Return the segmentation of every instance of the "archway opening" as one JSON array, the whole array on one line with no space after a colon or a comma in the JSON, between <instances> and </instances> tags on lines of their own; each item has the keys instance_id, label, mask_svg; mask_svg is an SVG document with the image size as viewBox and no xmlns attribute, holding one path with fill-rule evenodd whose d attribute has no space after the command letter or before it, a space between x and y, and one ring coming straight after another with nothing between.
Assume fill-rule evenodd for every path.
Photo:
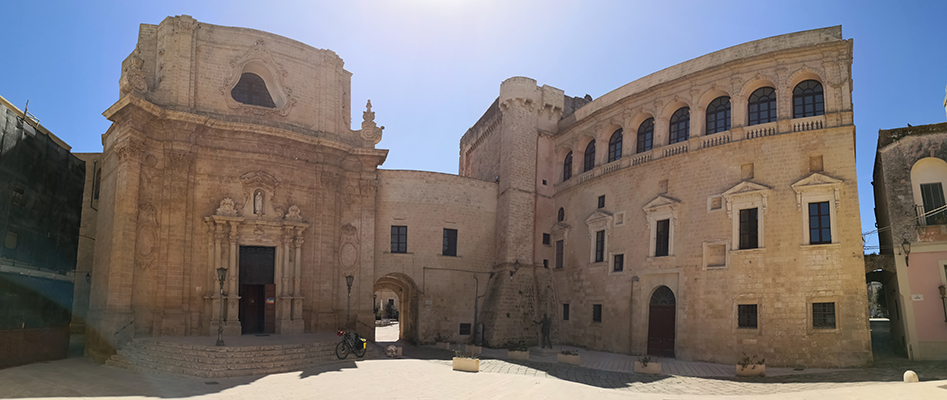
<instances>
[{"instance_id":1,"label":"archway opening","mask_svg":"<svg viewBox=\"0 0 947 400\"><path fill-rule=\"evenodd\" d=\"M418 289L413 280L405 274L393 273L382 277L374 284L373 291L374 309L376 318L375 333L376 342L382 343L403 341L409 343L417 343L418 337Z\"/></svg>"},{"instance_id":2,"label":"archway opening","mask_svg":"<svg viewBox=\"0 0 947 400\"><path fill-rule=\"evenodd\" d=\"M897 275L886 268L878 268L866 272L866 285L868 300L868 310L872 351L874 360L878 361L886 359L901 358L907 358L906 347L903 342L904 338L903 322L901 318L901 313L897 299L898 295L895 289L897 285ZM866 267L877 266L866 260Z\"/></svg>"}]
</instances>

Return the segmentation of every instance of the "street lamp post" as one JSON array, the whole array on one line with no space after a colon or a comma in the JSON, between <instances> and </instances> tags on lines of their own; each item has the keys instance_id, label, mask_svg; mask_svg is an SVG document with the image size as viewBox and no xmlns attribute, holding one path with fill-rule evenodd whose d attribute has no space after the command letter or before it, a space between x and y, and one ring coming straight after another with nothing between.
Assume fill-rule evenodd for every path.
<instances>
[{"instance_id":1,"label":"street lamp post","mask_svg":"<svg viewBox=\"0 0 947 400\"><path fill-rule=\"evenodd\" d=\"M347 307L346 318L347 316L346 323L346 331L350 330L350 313L351 293L352 285L354 280L354 276L350 275L345 276L348 292Z\"/></svg>"},{"instance_id":2,"label":"street lamp post","mask_svg":"<svg viewBox=\"0 0 947 400\"><path fill-rule=\"evenodd\" d=\"M910 266L909 265L908 257L911 251L911 242L910 242L906 239L904 239L901 245L902 246L903 254L904 252L906 266Z\"/></svg>"},{"instance_id":3,"label":"street lamp post","mask_svg":"<svg viewBox=\"0 0 947 400\"><path fill-rule=\"evenodd\" d=\"M225 344L223 338L223 321L225 310L225 304L224 293L223 288L227 273L227 269L222 267L216 270L219 282L220 288L220 294L221 308L219 317L218 328L218 336L216 346L224 346Z\"/></svg>"}]
</instances>

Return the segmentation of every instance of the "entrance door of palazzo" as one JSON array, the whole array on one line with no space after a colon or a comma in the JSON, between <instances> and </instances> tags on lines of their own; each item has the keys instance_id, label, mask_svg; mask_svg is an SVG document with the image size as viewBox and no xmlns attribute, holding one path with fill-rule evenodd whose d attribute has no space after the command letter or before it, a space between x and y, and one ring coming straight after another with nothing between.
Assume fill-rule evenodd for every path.
<instances>
[{"instance_id":1,"label":"entrance door of palazzo","mask_svg":"<svg viewBox=\"0 0 947 400\"><path fill-rule=\"evenodd\" d=\"M652 295L650 302L648 333L648 354L651 355L667 357L675 357L675 313L676 303L674 294L667 286L661 286Z\"/></svg>"},{"instance_id":2,"label":"entrance door of palazzo","mask_svg":"<svg viewBox=\"0 0 947 400\"><path fill-rule=\"evenodd\" d=\"M240 300L239 317L243 334L275 333L275 286L274 282L275 270L275 247L247 246L241 246L239 253L239 292Z\"/></svg>"}]
</instances>

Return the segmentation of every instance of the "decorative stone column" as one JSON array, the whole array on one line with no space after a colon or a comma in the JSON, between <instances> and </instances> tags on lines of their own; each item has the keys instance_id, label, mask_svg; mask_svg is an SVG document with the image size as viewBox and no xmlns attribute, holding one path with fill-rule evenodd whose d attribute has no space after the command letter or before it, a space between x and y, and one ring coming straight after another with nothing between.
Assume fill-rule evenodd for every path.
<instances>
[{"instance_id":1,"label":"decorative stone column","mask_svg":"<svg viewBox=\"0 0 947 400\"><path fill-rule=\"evenodd\" d=\"M242 332L242 328L239 319L239 285L238 244L239 236L238 230L240 221L236 220L230 220L229 247L229 258L227 280L225 287L229 287L229 291L226 292L227 298L227 314L225 318L226 323L224 329L224 335L231 336L239 336Z\"/></svg>"}]
</instances>

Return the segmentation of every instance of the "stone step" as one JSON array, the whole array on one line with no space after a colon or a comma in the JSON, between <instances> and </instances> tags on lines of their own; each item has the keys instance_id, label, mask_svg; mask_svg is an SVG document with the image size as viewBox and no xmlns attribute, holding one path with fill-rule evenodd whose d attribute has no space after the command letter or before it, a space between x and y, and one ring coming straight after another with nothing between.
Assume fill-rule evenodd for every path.
<instances>
[{"instance_id":1,"label":"stone step","mask_svg":"<svg viewBox=\"0 0 947 400\"><path fill-rule=\"evenodd\" d=\"M302 347L295 346L286 348L274 348L262 350L249 347L189 347L167 346L161 343L153 343L131 342L123 346L123 350L146 350L205 357L210 358L228 358L226 359L261 357L285 354L301 353L305 353L313 351L334 351L336 343L328 343L308 344Z\"/></svg>"},{"instance_id":2,"label":"stone step","mask_svg":"<svg viewBox=\"0 0 947 400\"><path fill-rule=\"evenodd\" d=\"M223 352L217 350L222 348L194 346L164 346L162 342L142 340L130 343L107 361L107 365L143 372L193 376L211 378L262 375L302 370L309 367L347 361L374 358L377 351L372 345L368 345L365 357L357 358L351 355L345 360L338 360L333 349L337 343L308 343L301 346L287 345L284 350L276 346L232 347ZM247 350L266 347L266 350ZM223 353L231 356L220 356Z\"/></svg>"},{"instance_id":3,"label":"stone step","mask_svg":"<svg viewBox=\"0 0 947 400\"><path fill-rule=\"evenodd\" d=\"M210 358L200 357L163 352L147 351L127 351L123 350L119 353L127 358L145 362L160 362L183 365L189 364L213 366L224 365L251 365L263 363L275 363L280 362L284 363L300 361L324 359L335 357L335 352L329 352L293 353L286 355L278 355L263 357L232 359Z\"/></svg>"}]
</instances>

